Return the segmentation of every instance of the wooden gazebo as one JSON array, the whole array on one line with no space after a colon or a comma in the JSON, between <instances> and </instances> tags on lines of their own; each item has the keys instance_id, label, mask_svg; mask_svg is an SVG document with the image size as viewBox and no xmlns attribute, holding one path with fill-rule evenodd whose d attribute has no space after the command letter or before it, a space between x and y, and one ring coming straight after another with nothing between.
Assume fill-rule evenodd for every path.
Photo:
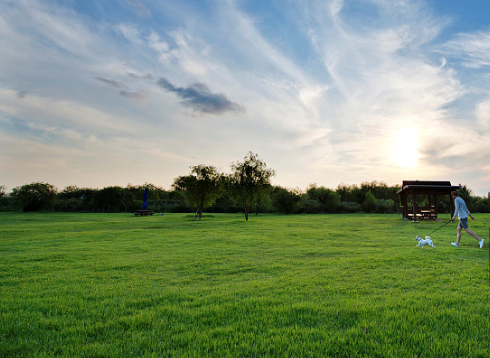
<instances>
[{"instance_id":1,"label":"wooden gazebo","mask_svg":"<svg viewBox=\"0 0 490 358\"><path fill-rule=\"evenodd\" d=\"M454 212L454 203L451 199L450 192L461 188L458 186L452 186L449 181L434 181L404 180L401 189L396 193L400 195L400 202L402 210L402 215L404 219L410 219L415 222L419 220L436 220L438 212L437 203L437 196L449 196L451 216ZM428 205L424 207L417 207L416 196L419 195L428 195ZM408 199L411 195L411 207L408 206L409 201Z\"/></svg>"}]
</instances>

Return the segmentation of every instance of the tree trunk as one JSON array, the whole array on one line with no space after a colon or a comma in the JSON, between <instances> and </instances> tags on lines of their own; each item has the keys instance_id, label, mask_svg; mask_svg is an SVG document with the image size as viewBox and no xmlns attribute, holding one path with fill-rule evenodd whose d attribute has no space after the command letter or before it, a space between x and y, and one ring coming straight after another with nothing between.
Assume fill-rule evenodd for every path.
<instances>
[{"instance_id":1,"label":"tree trunk","mask_svg":"<svg viewBox=\"0 0 490 358\"><path fill-rule=\"evenodd\" d=\"M247 207L244 207L244 210L246 221L248 221L248 217L249 213Z\"/></svg>"}]
</instances>

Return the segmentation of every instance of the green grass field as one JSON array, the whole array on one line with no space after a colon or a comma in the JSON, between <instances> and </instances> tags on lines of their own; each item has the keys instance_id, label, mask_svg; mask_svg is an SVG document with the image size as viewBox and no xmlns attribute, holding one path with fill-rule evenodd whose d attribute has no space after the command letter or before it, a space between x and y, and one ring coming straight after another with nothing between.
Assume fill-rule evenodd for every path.
<instances>
[{"instance_id":1,"label":"green grass field","mask_svg":"<svg viewBox=\"0 0 490 358\"><path fill-rule=\"evenodd\" d=\"M490 357L490 314L489 241L481 251L476 240L464 233L459 250L449 244L454 241L456 224L450 224L431 235L437 249L416 247L415 234L427 235L444 222L423 222L416 224L402 220L400 215L306 215L296 216L258 215L246 222L242 215L205 215L201 221L193 221L191 216L180 214L136 218L129 214L43 214L0 213L0 357ZM469 226L482 237L489 238L490 214L476 214L476 220Z\"/></svg>"}]
</instances>

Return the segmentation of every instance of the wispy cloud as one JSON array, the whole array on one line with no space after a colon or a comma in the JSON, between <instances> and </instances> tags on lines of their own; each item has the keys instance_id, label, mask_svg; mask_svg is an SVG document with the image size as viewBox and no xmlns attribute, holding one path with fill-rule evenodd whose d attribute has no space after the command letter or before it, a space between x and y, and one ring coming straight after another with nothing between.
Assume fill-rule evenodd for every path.
<instances>
[{"instance_id":1,"label":"wispy cloud","mask_svg":"<svg viewBox=\"0 0 490 358\"><path fill-rule=\"evenodd\" d=\"M0 113L4 113L10 116L29 119L28 122L37 122L56 127L74 128L88 132L99 133L104 135L113 134L131 133L137 129L138 124L132 122L126 118L121 118L75 101L70 101L53 98L39 96L31 94L19 99L17 92L7 89L0 88Z\"/></svg>"},{"instance_id":2,"label":"wispy cloud","mask_svg":"<svg viewBox=\"0 0 490 358\"><path fill-rule=\"evenodd\" d=\"M143 40L142 40L140 31L138 29L134 24L128 23L121 23L115 26L115 30L122 35L125 39L134 44L139 45L143 44Z\"/></svg>"},{"instance_id":3,"label":"wispy cloud","mask_svg":"<svg viewBox=\"0 0 490 358\"><path fill-rule=\"evenodd\" d=\"M490 66L490 32L484 32L480 31L476 33L465 33L457 35L454 39L444 44L441 51L444 54L452 57L461 60L464 66L475 69Z\"/></svg>"},{"instance_id":4,"label":"wispy cloud","mask_svg":"<svg viewBox=\"0 0 490 358\"><path fill-rule=\"evenodd\" d=\"M148 96L146 93L135 91L130 90L129 86L119 81L106 79L101 77L95 77L96 80L108 85L113 88L116 89L121 96L132 100L138 103L145 103L148 98ZM140 77L132 73L131 73L127 76L136 79ZM145 76L146 79L151 78Z\"/></svg>"},{"instance_id":5,"label":"wispy cloud","mask_svg":"<svg viewBox=\"0 0 490 358\"><path fill-rule=\"evenodd\" d=\"M150 17L152 14L150 10L148 8L142 1L138 0L126 0L126 1L136 12L139 16L146 17Z\"/></svg>"},{"instance_id":6,"label":"wispy cloud","mask_svg":"<svg viewBox=\"0 0 490 358\"><path fill-rule=\"evenodd\" d=\"M199 112L211 114L220 114L231 111L234 112L243 112L244 108L228 99L226 95L219 93L212 93L207 85L200 83L196 83L184 88L185 87L177 87L164 78L160 78L157 83L162 88L169 92L175 93L181 99L181 103L185 106Z\"/></svg>"},{"instance_id":7,"label":"wispy cloud","mask_svg":"<svg viewBox=\"0 0 490 358\"><path fill-rule=\"evenodd\" d=\"M117 89L128 89L128 87L123 83L118 81L106 79L101 77L95 77L95 79L101 82L109 85Z\"/></svg>"},{"instance_id":8,"label":"wispy cloud","mask_svg":"<svg viewBox=\"0 0 490 358\"><path fill-rule=\"evenodd\" d=\"M145 93L135 92L131 92L123 90L118 93L122 96L130 99L135 101L139 103L145 103L148 98L148 97Z\"/></svg>"},{"instance_id":9,"label":"wispy cloud","mask_svg":"<svg viewBox=\"0 0 490 358\"><path fill-rule=\"evenodd\" d=\"M52 54L55 52L64 52L70 54L75 54L84 58L90 51L96 36L89 30L82 23L73 12L59 7L54 7L47 11L43 4L35 0L24 0L16 3L16 6L11 6L7 3L1 6L5 15L8 16L8 20L4 18L0 27L1 33L9 32L12 40L8 49L10 51L17 51L21 49L37 50L41 52ZM17 40L22 40L22 42L14 42Z\"/></svg>"},{"instance_id":10,"label":"wispy cloud","mask_svg":"<svg viewBox=\"0 0 490 358\"><path fill-rule=\"evenodd\" d=\"M128 71L127 76L134 79L142 79L152 81L153 79L153 75L149 74L149 73L144 75L140 75L135 73L129 72Z\"/></svg>"}]
</instances>

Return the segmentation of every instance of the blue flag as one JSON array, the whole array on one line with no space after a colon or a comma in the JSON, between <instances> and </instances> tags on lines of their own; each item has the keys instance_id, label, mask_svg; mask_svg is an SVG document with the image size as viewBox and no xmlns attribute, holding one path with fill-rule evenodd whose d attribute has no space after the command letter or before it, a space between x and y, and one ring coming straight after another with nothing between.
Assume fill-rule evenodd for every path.
<instances>
[{"instance_id":1,"label":"blue flag","mask_svg":"<svg viewBox=\"0 0 490 358\"><path fill-rule=\"evenodd\" d=\"M142 209L144 210L147 209L148 205L147 201L148 201L149 192L149 188L147 187L146 187L144 192L144 196Z\"/></svg>"}]
</instances>

